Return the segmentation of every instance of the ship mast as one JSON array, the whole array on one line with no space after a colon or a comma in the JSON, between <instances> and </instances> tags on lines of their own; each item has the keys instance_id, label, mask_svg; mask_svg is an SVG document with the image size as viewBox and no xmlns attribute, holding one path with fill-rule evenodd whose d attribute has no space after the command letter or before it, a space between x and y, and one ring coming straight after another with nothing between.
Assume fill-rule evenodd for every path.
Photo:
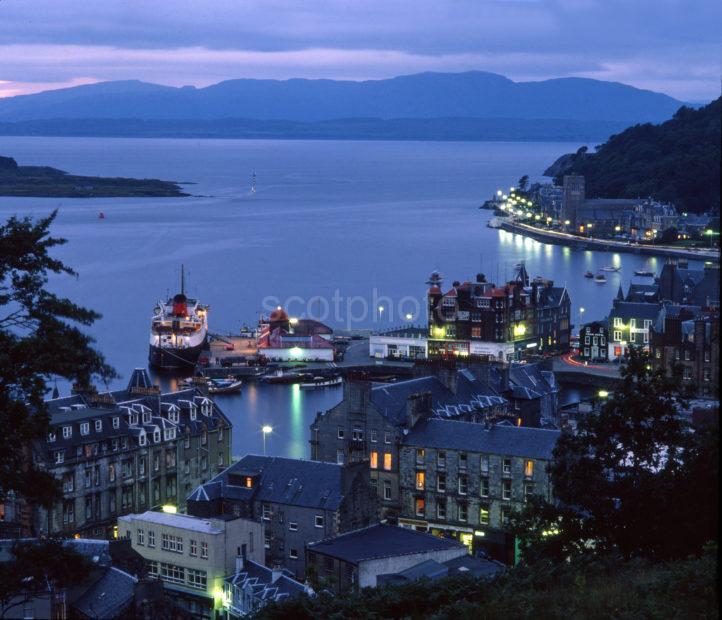
<instances>
[{"instance_id":1,"label":"ship mast","mask_svg":"<svg viewBox=\"0 0 722 620\"><path fill-rule=\"evenodd\" d=\"M184 266L182 263L181 270L181 294L184 294Z\"/></svg>"}]
</instances>

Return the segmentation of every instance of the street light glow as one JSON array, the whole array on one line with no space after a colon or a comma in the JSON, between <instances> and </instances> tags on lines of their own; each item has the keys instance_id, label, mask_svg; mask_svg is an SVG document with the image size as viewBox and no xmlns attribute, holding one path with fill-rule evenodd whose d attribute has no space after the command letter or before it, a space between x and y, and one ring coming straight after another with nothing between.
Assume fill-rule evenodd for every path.
<instances>
[{"instance_id":1,"label":"street light glow","mask_svg":"<svg viewBox=\"0 0 722 620\"><path fill-rule=\"evenodd\" d=\"M261 430L264 434L268 434L273 432L273 427L269 425L264 425Z\"/></svg>"}]
</instances>

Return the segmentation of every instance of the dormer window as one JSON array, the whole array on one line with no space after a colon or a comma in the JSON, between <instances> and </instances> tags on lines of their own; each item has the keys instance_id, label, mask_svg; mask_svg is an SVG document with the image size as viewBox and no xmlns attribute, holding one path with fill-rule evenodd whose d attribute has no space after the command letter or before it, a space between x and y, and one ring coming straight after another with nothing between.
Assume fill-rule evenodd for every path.
<instances>
[{"instance_id":1,"label":"dormer window","mask_svg":"<svg viewBox=\"0 0 722 620\"><path fill-rule=\"evenodd\" d=\"M63 426L63 438L67 439L71 437L72 437L72 427L70 426Z\"/></svg>"},{"instance_id":2,"label":"dormer window","mask_svg":"<svg viewBox=\"0 0 722 620\"><path fill-rule=\"evenodd\" d=\"M159 443L161 441L161 437L160 430L157 430L157 428L154 432L154 441L155 443Z\"/></svg>"},{"instance_id":3,"label":"dormer window","mask_svg":"<svg viewBox=\"0 0 722 620\"><path fill-rule=\"evenodd\" d=\"M144 411L143 414L143 424L149 424L151 421L151 412L149 411Z\"/></svg>"},{"instance_id":4,"label":"dormer window","mask_svg":"<svg viewBox=\"0 0 722 620\"><path fill-rule=\"evenodd\" d=\"M129 416L129 425L134 426L138 424L138 414L136 413L130 413Z\"/></svg>"},{"instance_id":5,"label":"dormer window","mask_svg":"<svg viewBox=\"0 0 722 620\"><path fill-rule=\"evenodd\" d=\"M95 420L95 431L97 432L101 432L102 430L102 420Z\"/></svg>"},{"instance_id":6,"label":"dormer window","mask_svg":"<svg viewBox=\"0 0 722 620\"><path fill-rule=\"evenodd\" d=\"M52 442L51 443L56 441L56 433L52 432L51 431L48 435L48 442Z\"/></svg>"},{"instance_id":7,"label":"dormer window","mask_svg":"<svg viewBox=\"0 0 722 620\"><path fill-rule=\"evenodd\" d=\"M89 424L88 422L84 422L80 424L80 431L81 435L88 435L89 433Z\"/></svg>"},{"instance_id":8,"label":"dormer window","mask_svg":"<svg viewBox=\"0 0 722 620\"><path fill-rule=\"evenodd\" d=\"M112 419L112 428L114 429L118 429L120 424L120 422L119 417L115 416Z\"/></svg>"},{"instance_id":9,"label":"dormer window","mask_svg":"<svg viewBox=\"0 0 722 620\"><path fill-rule=\"evenodd\" d=\"M190 419L194 421L196 420L196 410L195 406L191 408L190 413Z\"/></svg>"},{"instance_id":10,"label":"dormer window","mask_svg":"<svg viewBox=\"0 0 722 620\"><path fill-rule=\"evenodd\" d=\"M145 446L147 442L146 434L143 430L139 436L139 445L141 446Z\"/></svg>"}]
</instances>

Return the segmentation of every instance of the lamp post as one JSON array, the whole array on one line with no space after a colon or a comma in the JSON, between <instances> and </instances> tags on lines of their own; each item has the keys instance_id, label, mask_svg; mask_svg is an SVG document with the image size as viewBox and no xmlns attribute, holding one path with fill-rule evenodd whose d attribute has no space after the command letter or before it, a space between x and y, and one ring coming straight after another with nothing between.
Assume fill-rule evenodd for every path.
<instances>
[{"instance_id":1,"label":"lamp post","mask_svg":"<svg viewBox=\"0 0 722 620\"><path fill-rule=\"evenodd\" d=\"M379 321L383 320L382 319L384 308L384 306L380 305L378 307L378 311Z\"/></svg>"},{"instance_id":2,"label":"lamp post","mask_svg":"<svg viewBox=\"0 0 722 620\"><path fill-rule=\"evenodd\" d=\"M263 441L263 451L264 457L266 454L266 436L271 433L273 432L273 430L272 426L268 425L263 425L261 431L262 429Z\"/></svg>"},{"instance_id":3,"label":"lamp post","mask_svg":"<svg viewBox=\"0 0 722 620\"><path fill-rule=\"evenodd\" d=\"M579 335L581 341L581 334L582 324L583 313L585 312L585 308L581 307L579 309ZM580 340L580 349L581 347L581 342Z\"/></svg>"}]
</instances>

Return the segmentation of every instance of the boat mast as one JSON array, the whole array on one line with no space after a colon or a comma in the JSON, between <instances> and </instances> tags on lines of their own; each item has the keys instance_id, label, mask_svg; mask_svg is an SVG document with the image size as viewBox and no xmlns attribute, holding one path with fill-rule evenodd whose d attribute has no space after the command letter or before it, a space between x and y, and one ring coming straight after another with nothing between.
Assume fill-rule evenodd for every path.
<instances>
[{"instance_id":1,"label":"boat mast","mask_svg":"<svg viewBox=\"0 0 722 620\"><path fill-rule=\"evenodd\" d=\"M184 294L184 266L182 263L181 270L181 294Z\"/></svg>"}]
</instances>

